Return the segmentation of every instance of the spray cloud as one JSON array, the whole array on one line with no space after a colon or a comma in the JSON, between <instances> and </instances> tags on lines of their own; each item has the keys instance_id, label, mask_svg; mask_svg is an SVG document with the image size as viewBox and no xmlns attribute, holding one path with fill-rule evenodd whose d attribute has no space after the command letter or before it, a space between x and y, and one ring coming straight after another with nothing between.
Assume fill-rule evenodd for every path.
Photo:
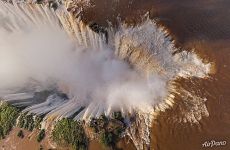
<instances>
[{"instance_id":1,"label":"spray cloud","mask_svg":"<svg viewBox=\"0 0 230 150\"><path fill-rule=\"evenodd\" d=\"M148 108L153 106L165 97L166 93L166 80L156 74L147 78L136 71L126 62L120 59L114 54L114 50L105 44L99 43L100 46L93 46L87 43L75 42L58 24L55 24L56 18L52 20L48 19L52 17L35 16L35 23L24 19L25 15L23 13L27 12L30 15L34 15L33 11L27 8L23 11L16 8L21 6L17 6L1 3L3 9L0 13L0 21L2 25L0 28L0 84L0 96L6 99L13 99L12 94L22 91L20 95L27 95L39 91L56 89L68 95L69 100L65 100L57 96L52 95L44 102L40 104L30 106L26 110L37 113L48 113L67 117L72 115L82 107L86 108L79 114L86 118L93 116L98 116L103 113L109 114L113 111L121 111L124 113L131 113L135 110ZM98 42L93 34L91 38L91 43L98 43ZM44 7L32 8L41 13L40 10L45 11ZM85 30L82 34L88 34L93 31L86 31L90 29L85 28ZM47 11L46 15L49 13L53 15L53 12ZM8 6L12 12L7 11ZM50 20L52 24L48 24ZM89 40L87 38L81 40Z\"/></svg>"}]
</instances>

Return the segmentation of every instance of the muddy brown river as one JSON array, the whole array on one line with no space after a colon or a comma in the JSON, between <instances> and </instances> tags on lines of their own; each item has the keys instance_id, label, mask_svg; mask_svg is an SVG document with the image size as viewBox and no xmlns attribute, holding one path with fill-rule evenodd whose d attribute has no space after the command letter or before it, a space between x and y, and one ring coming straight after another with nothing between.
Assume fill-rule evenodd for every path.
<instances>
[{"instance_id":1,"label":"muddy brown river","mask_svg":"<svg viewBox=\"0 0 230 150\"><path fill-rule=\"evenodd\" d=\"M175 104L173 108L159 114L157 118L153 122L151 130L151 150L230 150L230 8L230 0L95 0L92 7L85 9L83 15L83 19L87 22L95 22L103 26L108 26L108 21L115 25L120 21L124 21L130 24L135 24L141 21L144 15L148 13L150 18L157 20L158 24L163 26L168 29L176 43L177 47L183 48L189 51L193 49L196 53L200 54L200 57L214 64L215 68L209 78L203 79L199 78L183 79L176 81L178 85L200 97L207 98L206 105L209 113L209 117L203 117L198 124L184 123L180 123L174 120L175 116L180 117L182 108L184 104L180 96L175 100ZM210 141L220 142L224 145L204 146L205 142L212 142ZM93 150L103 148L97 143L92 142L89 149ZM119 146L126 150L136 149L133 147L121 142Z\"/></svg>"},{"instance_id":2,"label":"muddy brown river","mask_svg":"<svg viewBox=\"0 0 230 150\"><path fill-rule=\"evenodd\" d=\"M115 24L116 24L117 20L125 21L129 23L135 23L141 20L142 16L149 12L150 18L155 19L162 25L168 29L175 40L177 46L190 50L195 49L196 52L200 54L202 58L214 63L215 65L215 74L210 75L210 78L206 79L200 79L196 78L188 79L182 79L177 83L184 88L201 97L206 97L207 99L206 105L210 116L202 118L199 124L179 123L173 121L173 116L180 116L180 109L183 105L179 97L176 101L176 105L171 109L165 112L162 112L153 123L151 134L151 149L158 150L201 150L205 149L226 150L230 150L230 64L230 0L224 0L152 0L119 0L116 2L101 0L96 0L94 7L86 10L83 18L87 21L92 20L102 25L106 25L107 20ZM215 146L209 146L205 147L203 144L212 141L225 141L225 145ZM116 19L118 15L120 19Z\"/></svg>"}]
</instances>

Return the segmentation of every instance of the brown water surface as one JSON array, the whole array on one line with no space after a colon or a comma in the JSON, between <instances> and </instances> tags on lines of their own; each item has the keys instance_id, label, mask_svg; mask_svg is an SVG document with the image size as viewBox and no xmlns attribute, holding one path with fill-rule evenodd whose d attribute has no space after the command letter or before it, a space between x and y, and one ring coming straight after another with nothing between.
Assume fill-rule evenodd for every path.
<instances>
[{"instance_id":1,"label":"brown water surface","mask_svg":"<svg viewBox=\"0 0 230 150\"><path fill-rule=\"evenodd\" d=\"M41 143L37 142L37 136L39 132L40 131L36 130L32 132L25 130L23 130L24 138L19 138L17 135L20 129L20 128L15 127L9 134L6 138L0 141L0 149L3 150L39 150L41 146L43 149L47 149L52 148L49 143L48 141L48 137L47 136L40 142Z\"/></svg>"},{"instance_id":2,"label":"brown water surface","mask_svg":"<svg viewBox=\"0 0 230 150\"><path fill-rule=\"evenodd\" d=\"M116 25L118 21L117 17L119 16L120 20L132 23L136 23L140 21L147 12L149 12L150 18L155 19L169 30L176 42L177 46L185 48L189 50L195 48L195 51L201 55L201 57L215 63L216 73L212 75L207 79L200 79L196 78L179 80L178 83L184 88L201 97L206 97L207 101L206 105L209 112L209 117L203 118L198 125L187 123L177 123L172 120L173 116L180 115L178 107L181 103L181 99L179 97L176 101L176 105L171 109L161 113L153 123L151 137L151 149L156 150L201 150L205 149L209 150L230 150L230 8L230 0L95 0L94 2L95 6L84 11L83 18L87 23L93 21L101 25L107 26L107 21L109 21ZM226 146L203 148L202 143L209 140L222 141L227 141ZM101 145L96 142L90 144L90 150L101 149ZM134 149L132 146L126 147L126 142L120 145L124 149ZM33 143L38 146L40 144Z\"/></svg>"},{"instance_id":3,"label":"brown water surface","mask_svg":"<svg viewBox=\"0 0 230 150\"><path fill-rule=\"evenodd\" d=\"M117 16L120 16L120 20L131 23L135 23L140 21L143 15L149 12L150 17L155 19L169 30L176 42L177 46L185 48L189 50L195 48L195 51L201 55L201 57L214 63L215 63L215 74L211 75L209 79L200 79L196 78L190 79L181 79L178 83L184 88L201 97L206 97L207 101L206 105L209 112L210 116L202 119L199 125L176 123L171 119L173 115L181 115L178 111L178 107L181 103L180 99L176 100L176 105L170 110L161 113L153 124L151 139L152 137L151 149L158 150L198 150L205 149L226 150L230 150L230 8L230 0L119 0L117 1L95 0L95 6L92 8L85 11L84 18L87 21L94 21L102 25L106 25L107 20L115 24L117 23ZM224 146L203 148L202 143L209 140L221 141L225 141L228 143Z\"/></svg>"}]
</instances>

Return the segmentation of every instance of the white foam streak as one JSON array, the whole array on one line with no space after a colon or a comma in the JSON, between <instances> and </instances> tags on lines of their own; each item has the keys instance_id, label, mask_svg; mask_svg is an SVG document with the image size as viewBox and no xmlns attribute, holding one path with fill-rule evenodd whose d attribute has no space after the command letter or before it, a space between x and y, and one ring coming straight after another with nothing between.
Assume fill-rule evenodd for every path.
<instances>
[{"instance_id":1,"label":"white foam streak","mask_svg":"<svg viewBox=\"0 0 230 150\"><path fill-rule=\"evenodd\" d=\"M58 107L62 106L66 101L63 99L59 97L55 94L54 95L50 95L45 102L38 104L36 104L26 108L26 109L23 110L23 112L28 112L40 115L46 114L47 113Z\"/></svg>"}]
</instances>

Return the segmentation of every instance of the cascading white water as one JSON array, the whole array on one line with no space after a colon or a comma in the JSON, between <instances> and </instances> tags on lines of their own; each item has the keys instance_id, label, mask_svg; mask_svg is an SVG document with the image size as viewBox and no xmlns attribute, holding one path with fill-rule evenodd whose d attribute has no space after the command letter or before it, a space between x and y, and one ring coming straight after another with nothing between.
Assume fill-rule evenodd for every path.
<instances>
[{"instance_id":1,"label":"cascading white water","mask_svg":"<svg viewBox=\"0 0 230 150\"><path fill-rule=\"evenodd\" d=\"M40 114L41 113L48 112L47 116L66 117L71 116L81 108L86 107L74 119L88 119L92 117L97 117L104 113L108 115L113 111L121 111L124 115L141 109L146 110L147 107L152 107L159 101L161 101L167 92L165 88L166 84L165 80L156 74L147 79L143 76L131 68L129 64L115 56L113 46L105 44L105 37L94 32L80 21L74 20L71 15L61 9L54 13L47 8L40 5L8 4L1 3L2 10L1 13L1 21L3 25L1 28L1 36L5 38L2 42L1 49L1 69L2 71L0 79L2 83L1 89L7 89L9 95L5 94L1 96L8 101L19 105L23 105L25 101L30 101L34 93L39 91L56 89L67 94L69 98L60 103L61 98L53 95L53 100L50 102L50 97L44 102L38 104L34 100L31 106L23 110ZM16 93L17 90L31 96L27 100L19 101L25 98ZM7 99L7 97L12 97L11 93L18 96L13 99Z\"/></svg>"},{"instance_id":2,"label":"cascading white water","mask_svg":"<svg viewBox=\"0 0 230 150\"><path fill-rule=\"evenodd\" d=\"M52 117L60 118L73 116L74 120L83 119L87 120L93 117L98 117L102 114L110 115L114 111L120 111L125 115L132 113L137 113L140 119L144 117L146 121L139 121L136 125L140 128L138 132L143 138L138 140L132 128L127 129L129 134L137 148L143 149L143 143L149 143L149 127L154 116L158 112L173 106L174 93L178 92L171 83L175 79L179 77L187 78L192 76L202 78L207 76L210 71L210 64L204 64L195 53L183 51L174 55L172 54L177 50L164 29L158 27L154 21L148 20L135 27L127 27L123 24L117 31L109 32L109 44L107 44L104 36L94 32L80 20L76 19L64 9L59 9L55 12L43 5L7 4L0 1L0 84L0 97L5 100L18 106L29 106L23 111L29 111L30 113L45 114L47 118ZM190 121L195 122L208 114L203 99L196 96L189 96L195 99L193 107L189 108L189 112L185 113L184 119ZM44 100L38 101L34 98L36 94L45 90L57 90L62 93L64 93L69 97L62 97L60 94L51 92L49 96ZM196 107L196 113L191 120L190 115ZM79 111L78 115L72 115Z\"/></svg>"}]
</instances>

